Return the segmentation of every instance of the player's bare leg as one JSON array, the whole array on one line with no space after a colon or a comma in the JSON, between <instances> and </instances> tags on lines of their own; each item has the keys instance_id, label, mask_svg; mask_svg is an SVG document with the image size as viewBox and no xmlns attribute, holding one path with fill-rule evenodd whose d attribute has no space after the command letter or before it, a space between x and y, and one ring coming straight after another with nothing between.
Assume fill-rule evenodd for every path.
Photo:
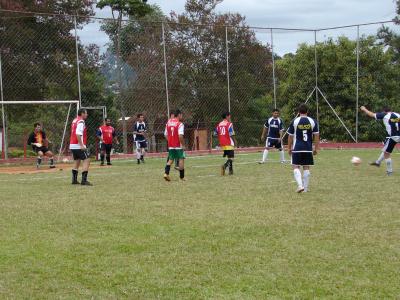
<instances>
[{"instance_id":1,"label":"player's bare leg","mask_svg":"<svg viewBox=\"0 0 400 300\"><path fill-rule=\"evenodd\" d=\"M81 185L86 185L91 186L92 184L87 180L88 174L90 163L90 159L88 158L84 160L82 165L82 178Z\"/></svg>"},{"instance_id":2,"label":"player's bare leg","mask_svg":"<svg viewBox=\"0 0 400 300\"><path fill-rule=\"evenodd\" d=\"M303 169L303 182L304 192L308 192L309 181L310 179L311 174L310 171L310 167L308 166L304 166Z\"/></svg>"},{"instance_id":3,"label":"player's bare leg","mask_svg":"<svg viewBox=\"0 0 400 300\"><path fill-rule=\"evenodd\" d=\"M72 184L81 184L78 181L78 172L80 165L81 160L80 162L80 160L76 160L75 159L74 164L72 171Z\"/></svg>"},{"instance_id":4,"label":"player's bare leg","mask_svg":"<svg viewBox=\"0 0 400 300\"><path fill-rule=\"evenodd\" d=\"M166 167L165 165L165 170L164 179L169 182L170 180L171 182L171 179L169 175L170 173L170 169L173 162L173 160L169 159L167 162Z\"/></svg>"},{"instance_id":5,"label":"player's bare leg","mask_svg":"<svg viewBox=\"0 0 400 300\"><path fill-rule=\"evenodd\" d=\"M49 157L49 167L51 168L55 168L54 160L54 156L52 152L50 151L49 151L45 153L45 156Z\"/></svg>"},{"instance_id":6,"label":"player's bare leg","mask_svg":"<svg viewBox=\"0 0 400 300\"><path fill-rule=\"evenodd\" d=\"M39 169L41 165L42 161L43 152L42 151L38 151L37 154L38 154L36 167Z\"/></svg>"},{"instance_id":7,"label":"player's bare leg","mask_svg":"<svg viewBox=\"0 0 400 300\"><path fill-rule=\"evenodd\" d=\"M300 170L300 166L294 165L293 168L294 177L296 182L298 186L297 190L296 191L297 193L301 193L305 190L304 189L302 178L302 175Z\"/></svg>"},{"instance_id":8,"label":"player's bare leg","mask_svg":"<svg viewBox=\"0 0 400 300\"><path fill-rule=\"evenodd\" d=\"M180 179L181 181L185 181L185 176L184 163L184 159L179 159L179 167Z\"/></svg>"}]
</instances>

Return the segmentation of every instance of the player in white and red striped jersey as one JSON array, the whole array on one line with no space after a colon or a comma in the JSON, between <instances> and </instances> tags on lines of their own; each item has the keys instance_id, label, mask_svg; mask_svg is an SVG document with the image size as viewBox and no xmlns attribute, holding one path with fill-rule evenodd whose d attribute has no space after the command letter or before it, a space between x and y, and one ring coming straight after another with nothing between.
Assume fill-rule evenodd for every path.
<instances>
[{"instance_id":1,"label":"player in white and red striped jersey","mask_svg":"<svg viewBox=\"0 0 400 300\"><path fill-rule=\"evenodd\" d=\"M167 181L172 181L169 175L171 166L173 164L174 160L178 159L179 165L180 178L183 182L184 178L184 161L185 157L184 146L184 124L181 122L182 118L182 112L178 109L174 114L173 118L169 119L166 125L164 134L167 140L168 144L168 160L165 169L164 179Z\"/></svg>"},{"instance_id":2,"label":"player in white and red striped jersey","mask_svg":"<svg viewBox=\"0 0 400 300\"><path fill-rule=\"evenodd\" d=\"M78 172L80 165L81 161L83 161L82 172L82 178L81 185L93 185L87 180L90 161L89 156L86 145L87 143L87 129L85 125L85 121L88 116L88 114L86 109L82 108L78 110L78 115L73 121L71 125L70 145L69 148L72 152L74 161L74 166L72 170L72 184L79 184L78 179Z\"/></svg>"}]
</instances>

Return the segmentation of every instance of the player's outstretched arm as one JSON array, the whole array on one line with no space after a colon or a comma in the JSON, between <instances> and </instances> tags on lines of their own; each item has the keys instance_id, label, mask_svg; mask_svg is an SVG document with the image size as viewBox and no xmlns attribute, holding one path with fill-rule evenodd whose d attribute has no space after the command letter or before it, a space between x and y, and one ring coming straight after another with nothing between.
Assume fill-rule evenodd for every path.
<instances>
[{"instance_id":1,"label":"player's outstretched arm","mask_svg":"<svg viewBox=\"0 0 400 300\"><path fill-rule=\"evenodd\" d=\"M360 110L366 114L368 116L372 118L375 118L375 113L368 110L365 106L361 106L360 109Z\"/></svg>"}]
</instances>

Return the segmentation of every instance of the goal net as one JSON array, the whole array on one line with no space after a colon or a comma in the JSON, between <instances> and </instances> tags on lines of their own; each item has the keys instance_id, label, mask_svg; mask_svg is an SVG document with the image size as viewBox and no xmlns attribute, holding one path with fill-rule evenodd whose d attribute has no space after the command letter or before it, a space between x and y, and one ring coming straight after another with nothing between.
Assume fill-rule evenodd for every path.
<instances>
[{"instance_id":1,"label":"goal net","mask_svg":"<svg viewBox=\"0 0 400 300\"><path fill-rule=\"evenodd\" d=\"M0 102L1 108L1 117L2 121L0 124L1 140L1 145L0 150L2 159L28 159L36 156L31 147L27 142L29 135L33 132L35 123L39 123L44 131L49 142L45 145L54 154L56 159L62 159L64 155L68 155L69 131L70 124L76 115L79 105L79 101L75 100L58 100L56 101L8 101Z\"/></svg>"}]
</instances>

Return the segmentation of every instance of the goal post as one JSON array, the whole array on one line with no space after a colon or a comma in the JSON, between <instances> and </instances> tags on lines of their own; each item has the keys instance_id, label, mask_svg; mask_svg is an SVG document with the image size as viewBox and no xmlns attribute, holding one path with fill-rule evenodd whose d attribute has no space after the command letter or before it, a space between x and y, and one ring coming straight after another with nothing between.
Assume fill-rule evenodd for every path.
<instances>
[{"instance_id":1,"label":"goal post","mask_svg":"<svg viewBox=\"0 0 400 300\"><path fill-rule=\"evenodd\" d=\"M23 154L26 158L27 147L26 146L27 134L33 130L33 124L37 122L41 124L48 138L52 142L49 148L59 160L64 151L68 124L75 117L80 105L79 100L47 100L42 101L0 101L2 111L1 118L2 145L0 149L2 153L2 158L6 160L10 158L10 150L14 151L12 157L19 157Z\"/></svg>"}]
</instances>

